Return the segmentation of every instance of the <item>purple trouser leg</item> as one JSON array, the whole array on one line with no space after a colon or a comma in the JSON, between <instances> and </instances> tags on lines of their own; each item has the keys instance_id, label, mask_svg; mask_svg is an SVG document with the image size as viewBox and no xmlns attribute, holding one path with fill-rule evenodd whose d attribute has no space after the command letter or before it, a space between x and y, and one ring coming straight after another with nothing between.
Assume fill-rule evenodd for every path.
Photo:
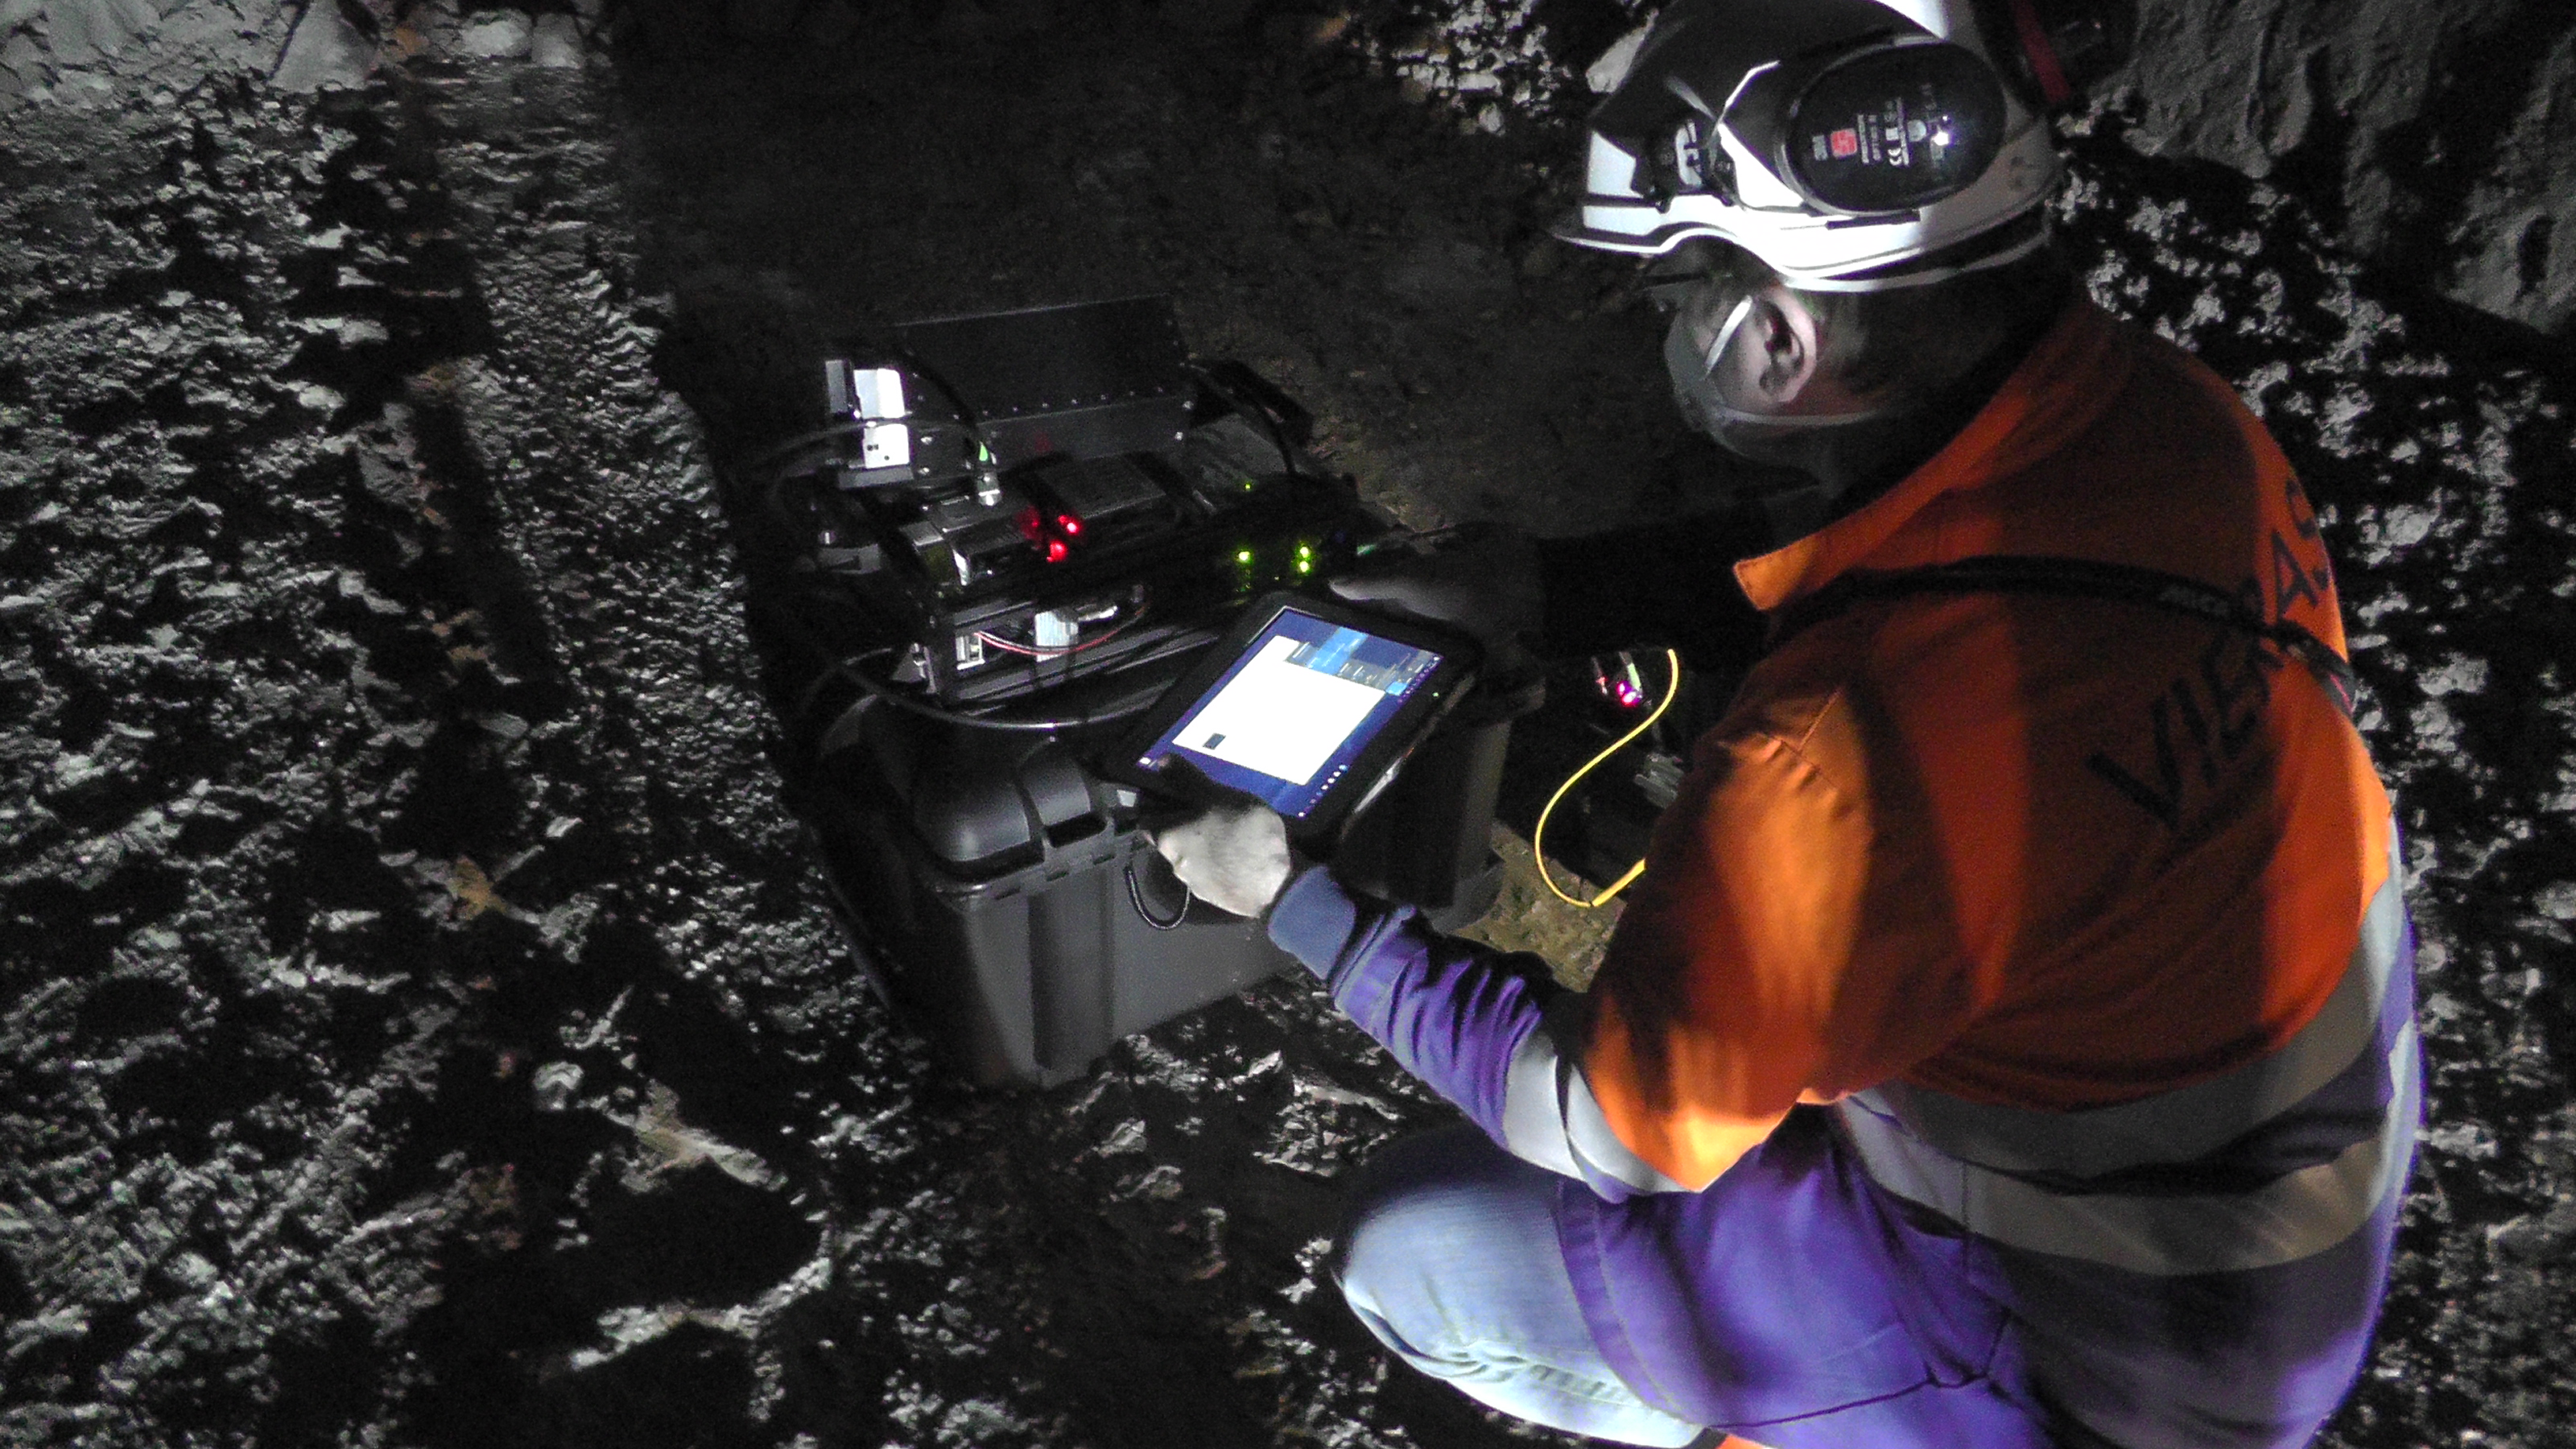
<instances>
[{"instance_id":1,"label":"purple trouser leg","mask_svg":"<svg viewBox=\"0 0 2576 1449\"><path fill-rule=\"evenodd\" d=\"M1924 1222L1866 1180L1819 1109L1801 1108L1705 1191L1606 1202L1574 1182L1559 1189L1557 1217L1566 1267L1606 1360L1651 1406L1779 1448L1863 1445L2039 1449L2052 1444L2047 1412L2028 1388L1999 1273L1983 1244Z\"/></svg>"},{"instance_id":2,"label":"purple trouser leg","mask_svg":"<svg viewBox=\"0 0 2576 1449\"><path fill-rule=\"evenodd\" d=\"M1955 1232L1870 1183L1822 1110L1803 1108L1705 1191L1606 1203L1576 1183L1559 1188L1558 1216L1568 1270L1606 1363L1652 1407L1782 1449L1838 1449L1842 1446L2119 1446L2123 1449L2284 1449L2306 1443L2349 1388L2365 1350L2393 1239L2398 1195L2339 1246L2290 1264L2237 1272L2158 1277L2007 1248Z\"/></svg>"},{"instance_id":3,"label":"purple trouser leg","mask_svg":"<svg viewBox=\"0 0 2576 1449\"><path fill-rule=\"evenodd\" d=\"M1802 1111L1705 1193L1603 1202L1586 1188L1513 1159L1466 1125L1396 1143L1361 1178L1338 1272L1361 1321L1408 1362L1493 1407L1548 1426L1631 1444L1687 1444L1692 1423L1714 1424L1776 1449L1835 1446L2162 1446L2302 1443L2348 1388L2367 1331L2371 1298L2393 1235L2394 1205L2337 1249L2278 1269L2162 1280L2004 1249L1939 1229L1862 1178L1820 1112ZM2175 1439L2173 1403L2141 1404L2153 1426L2120 1424L2116 1405L2161 1374L2154 1360L2176 1325L2149 1322L2233 1304L2255 1338L2298 1363L2241 1361L2239 1373L2181 1361L2162 1371L2170 1394L2199 1400L2232 1383L2238 1404L2205 1404L2191 1436ZM2305 1319L2313 1334L2264 1331L2263 1321ZM1660 1270L1636 1246L1657 1242Z\"/></svg>"}]
</instances>

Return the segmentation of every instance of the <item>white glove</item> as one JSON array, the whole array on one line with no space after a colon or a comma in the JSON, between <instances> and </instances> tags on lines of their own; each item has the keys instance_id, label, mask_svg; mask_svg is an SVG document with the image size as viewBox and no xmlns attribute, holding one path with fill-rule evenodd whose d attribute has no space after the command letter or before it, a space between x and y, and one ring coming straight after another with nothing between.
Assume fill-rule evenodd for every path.
<instances>
[{"instance_id":1,"label":"white glove","mask_svg":"<svg viewBox=\"0 0 2576 1449\"><path fill-rule=\"evenodd\" d=\"M1191 818L1153 833L1155 848L1192 895L1231 914L1258 918L1282 892L1293 869L1284 820L1264 803L1250 798L1216 805Z\"/></svg>"}]
</instances>

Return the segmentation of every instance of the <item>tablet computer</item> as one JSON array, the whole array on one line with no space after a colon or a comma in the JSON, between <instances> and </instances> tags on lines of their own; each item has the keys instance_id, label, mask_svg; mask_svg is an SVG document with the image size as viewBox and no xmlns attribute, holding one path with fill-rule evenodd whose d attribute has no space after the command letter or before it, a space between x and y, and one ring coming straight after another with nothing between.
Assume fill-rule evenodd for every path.
<instances>
[{"instance_id":1,"label":"tablet computer","mask_svg":"<svg viewBox=\"0 0 2576 1449\"><path fill-rule=\"evenodd\" d=\"M1208 782L1260 798L1278 811L1301 846L1323 842L1391 776L1395 768L1472 683L1479 652L1473 640L1448 630L1370 613L1336 602L1281 592L1261 599L1129 731L1101 773L1167 797L1196 799L1209 795Z\"/></svg>"}]
</instances>

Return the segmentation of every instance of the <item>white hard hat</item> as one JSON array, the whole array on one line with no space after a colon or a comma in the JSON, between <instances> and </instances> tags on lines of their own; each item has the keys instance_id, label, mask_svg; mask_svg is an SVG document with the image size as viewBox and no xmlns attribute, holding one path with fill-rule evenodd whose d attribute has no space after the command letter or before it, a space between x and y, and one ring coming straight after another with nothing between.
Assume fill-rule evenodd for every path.
<instances>
[{"instance_id":1,"label":"white hard hat","mask_svg":"<svg viewBox=\"0 0 2576 1449\"><path fill-rule=\"evenodd\" d=\"M1580 245L1643 255L1661 255L1698 236L1741 245L1797 288L1859 292L1919 284L2018 258L2044 241L2044 202L2061 171L2045 111L2126 59L2131 20L2127 0L1675 0L1650 29L1626 73L1590 120L1585 195L1578 213L1558 234Z\"/></svg>"}]
</instances>

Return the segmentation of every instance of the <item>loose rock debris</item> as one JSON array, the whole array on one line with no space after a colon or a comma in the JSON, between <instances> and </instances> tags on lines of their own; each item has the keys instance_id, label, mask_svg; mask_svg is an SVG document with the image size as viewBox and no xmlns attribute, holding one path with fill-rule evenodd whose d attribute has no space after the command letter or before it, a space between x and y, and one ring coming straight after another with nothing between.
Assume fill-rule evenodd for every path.
<instances>
[{"instance_id":1,"label":"loose rock debris","mask_svg":"<svg viewBox=\"0 0 2576 1449\"><path fill-rule=\"evenodd\" d=\"M19 111L0 135L0 633L0 1313L0 1438L29 1443L1448 1445L1539 1439L1390 1364L1329 1290L1340 1176L1389 1139L1447 1116L1294 978L1122 1044L1091 1078L1043 1095L968 1094L879 1006L845 955L762 749L775 733L745 630L716 467L803 409L807 345L842 322L1168 286L1203 352L1246 359L1317 408L1335 463L1418 522L1496 515L1555 530L1686 507L1724 474L1664 413L1651 321L1617 268L1540 241L1572 151L1547 90L1464 43L1521 14L1490 6L1429 37L1382 19L1178 33L1140 13L1096 31L996 8L936 43L876 23L826 55L725 40L676 55L641 17L612 69L536 65L547 16L485 58L427 47L362 88L312 97L213 82L122 114ZM2195 347L2262 409L2305 475L2343 572L2375 748L2398 790L2419 890L2432 1119L2379 1351L2329 1443L2567 1445L2576 1401L2559 1332L2576 1238L2576 1112L2570 1112L2576 582L2566 371L2500 327L2393 305L2290 202L2238 177L2138 158L2115 111L2082 128L2061 216L2099 298ZM1408 100L1405 65L1482 84Z\"/></svg>"}]
</instances>

